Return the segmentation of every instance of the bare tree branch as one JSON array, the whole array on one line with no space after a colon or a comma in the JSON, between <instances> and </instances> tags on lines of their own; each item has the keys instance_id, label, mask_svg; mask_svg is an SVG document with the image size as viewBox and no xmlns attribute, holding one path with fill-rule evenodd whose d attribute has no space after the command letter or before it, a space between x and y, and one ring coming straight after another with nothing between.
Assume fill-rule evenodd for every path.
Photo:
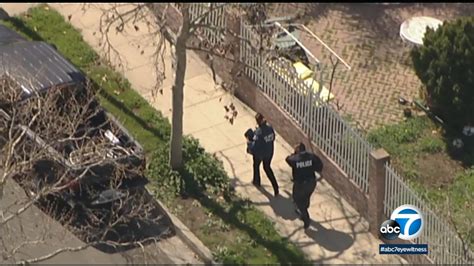
<instances>
[{"instance_id":1,"label":"bare tree branch","mask_svg":"<svg viewBox=\"0 0 474 266\"><path fill-rule=\"evenodd\" d=\"M126 35L126 26L139 20L146 21L153 21L148 32L142 32L143 38L148 37L153 38L154 50L152 57L154 64L155 83L151 91L152 97L163 93L162 85L166 77L165 57L169 55L167 59L171 59L172 72L174 73L174 82L171 93L173 98L172 121L171 161L174 169L182 166L181 156L182 152L180 131L182 133L182 105L179 101L184 87L184 77L187 63L183 61L186 57L186 50L200 50L187 44L189 40L195 37L200 38L202 44L199 48L209 55L214 82L217 83L216 72L214 66L214 56L219 57L240 67L243 62L235 58L228 57L229 52L238 48L238 43L245 43L255 51L255 55L267 57L273 53L262 40L267 40L271 32L263 27L261 36L265 36L257 45L224 26L216 26L207 20L217 13L232 9L238 10L239 15L251 16L261 24L267 19L264 11L265 5L254 5L224 4L218 5L210 4L209 9L202 4L181 3L177 4L157 4L136 4L128 7L124 5L102 8L101 31L108 59L116 56L117 50L110 46L114 45L108 36L113 28L117 28L115 32ZM211 44L201 37L202 33L210 34L220 37ZM168 42L170 46L170 51L165 50ZM147 18L145 14L152 15L153 19ZM143 7L147 8L148 14Z\"/></svg>"},{"instance_id":2,"label":"bare tree branch","mask_svg":"<svg viewBox=\"0 0 474 266\"><path fill-rule=\"evenodd\" d=\"M469 239L469 234L467 238L461 233L462 232L454 219L452 212L452 209L450 205L450 198L447 194L446 197L446 207L448 214L447 216L450 223L452 225L457 237L461 242L463 250L463 255L465 260L468 261L472 261L474 258L470 256L472 255L469 244L465 239ZM469 232L470 235L472 232Z\"/></svg>"},{"instance_id":3,"label":"bare tree branch","mask_svg":"<svg viewBox=\"0 0 474 266\"><path fill-rule=\"evenodd\" d=\"M134 233L122 230L137 223L144 228L164 222L164 216L157 210L141 185L129 188L127 184L131 182L139 182L144 169L140 162L143 155L133 142L125 142L123 129L98 105L94 89L88 83L70 87L53 87L48 89L46 93L37 93L23 100L19 95L21 91L15 82L0 80L0 134L2 138L0 161L0 185L3 192L7 181L15 181L25 192L26 197L9 203L2 203L0 215L0 227L2 231L2 259L16 259L16 255L34 245L45 244L46 232L35 239L31 239L24 230L11 230L12 226L34 206L58 221L87 244L75 247L63 247L56 249L48 254L22 260L21 263L32 263L46 260L65 252L76 252L91 246L103 244L116 248L135 245L143 248L146 241L159 239L173 232L168 229L152 230L136 228ZM7 237L16 241L4 241ZM150 230L145 234L139 230Z\"/></svg>"},{"instance_id":4,"label":"bare tree branch","mask_svg":"<svg viewBox=\"0 0 474 266\"><path fill-rule=\"evenodd\" d=\"M218 52L200 47L188 46L190 45L186 46L186 49L195 51L204 52L211 56L215 56L227 61L234 63L240 63L240 61L232 58L230 58L224 55L221 54L223 53L216 53ZM249 65L245 67L247 67L253 70L258 70L252 66ZM211 61L211 58L210 59Z\"/></svg>"}]
</instances>

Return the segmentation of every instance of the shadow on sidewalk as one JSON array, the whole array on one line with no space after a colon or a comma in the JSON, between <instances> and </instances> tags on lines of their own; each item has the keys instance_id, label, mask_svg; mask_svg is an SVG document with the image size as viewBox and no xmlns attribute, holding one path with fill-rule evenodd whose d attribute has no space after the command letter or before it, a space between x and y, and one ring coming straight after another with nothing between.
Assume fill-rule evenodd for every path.
<instances>
[{"instance_id":1,"label":"shadow on sidewalk","mask_svg":"<svg viewBox=\"0 0 474 266\"><path fill-rule=\"evenodd\" d=\"M337 230L325 228L321 223L312 220L311 227L304 233L309 237L314 240L314 244L319 245L325 249L332 252L341 252L351 247L355 239L348 234ZM268 198L269 202L254 203L254 205L260 206L265 205L270 205L276 215L281 217L284 219L293 221L298 219L298 216L295 211L295 207L289 193L285 191L289 197L284 197L281 193L279 196L275 197L264 188L261 186L258 190L264 194ZM303 230L301 226L297 230Z\"/></svg>"},{"instance_id":2,"label":"shadow on sidewalk","mask_svg":"<svg viewBox=\"0 0 474 266\"><path fill-rule=\"evenodd\" d=\"M349 248L354 244L354 240L349 234L339 231L332 229L328 229L323 226L319 223L313 220L309 229L305 233L308 237L312 238L315 242L317 244L329 251L336 252L341 252Z\"/></svg>"},{"instance_id":3,"label":"shadow on sidewalk","mask_svg":"<svg viewBox=\"0 0 474 266\"><path fill-rule=\"evenodd\" d=\"M237 177L237 176L234 165L228 156L225 155L222 151L218 151L219 155L228 162L231 169L232 175L233 176L229 176L230 180L230 186L234 191L237 186L237 184L239 181Z\"/></svg>"},{"instance_id":4,"label":"shadow on sidewalk","mask_svg":"<svg viewBox=\"0 0 474 266\"><path fill-rule=\"evenodd\" d=\"M276 240L269 239L267 236L261 234L257 229L258 225L245 223L240 220L238 216L238 213L243 211L253 204L246 200L241 199L232 193L225 193L224 198L230 206L230 208L224 208L222 205L206 195L205 189L197 182L193 174L186 171L181 171L180 173L183 178L183 190L191 197L199 201L201 205L223 220L226 224L230 224L235 227L247 233L258 244L264 247L277 258L278 262L282 264L297 263L295 264L307 263L308 261L292 250L288 248L286 241Z\"/></svg>"},{"instance_id":5,"label":"shadow on sidewalk","mask_svg":"<svg viewBox=\"0 0 474 266\"><path fill-rule=\"evenodd\" d=\"M281 193L276 197L265 189L264 187L260 187L258 190L268 198L269 202L254 203L254 205L259 206L266 205L270 205L277 216L281 217L286 220L291 220L291 221L295 220L299 217L295 212L295 208L291 196L287 193L289 197L284 197Z\"/></svg>"}]
</instances>

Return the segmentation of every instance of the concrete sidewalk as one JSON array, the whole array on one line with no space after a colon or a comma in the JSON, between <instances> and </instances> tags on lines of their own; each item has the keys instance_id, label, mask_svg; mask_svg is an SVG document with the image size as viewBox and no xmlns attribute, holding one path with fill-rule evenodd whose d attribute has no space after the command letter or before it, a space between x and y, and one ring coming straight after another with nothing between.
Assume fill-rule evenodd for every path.
<instances>
[{"instance_id":1,"label":"concrete sidewalk","mask_svg":"<svg viewBox=\"0 0 474 266\"><path fill-rule=\"evenodd\" d=\"M184 131L198 139L208 152L215 153L223 162L228 173L242 197L249 198L274 222L277 229L282 235L287 237L303 250L311 260L320 263L401 263L405 261L397 256L388 256L378 255L378 246L381 242L368 232L368 224L335 190L324 181L319 184L313 197L310 212L314 221L311 232L306 235L302 229L302 222L298 220L294 213L290 195L291 189L290 170L283 159L293 150L282 138L277 136L274 159L272 165L281 188L281 197L273 198L270 184L262 170L262 185L269 193L262 194L251 185L252 171L252 161L250 156L245 153L245 141L242 135L247 128L255 126L254 112L213 83L209 69L193 52L189 52L187 65L185 95ZM152 65L153 43L157 41L157 36L146 35L147 26L144 21L136 24L141 31L136 31L130 26L121 34L110 34L110 41L125 61L123 72L134 88L156 108L169 118L171 114L171 98L170 89L172 82L171 62L169 54L165 58L167 78L164 83L164 95L153 100L151 96L151 89L154 83L154 74ZM80 4L51 4L65 17L72 15L70 22L81 31L86 41L99 52L100 50L99 18L101 13L99 6L106 9L106 5L89 5L87 11L83 12ZM224 119L225 112L223 105L234 102L239 114L233 126ZM112 62L119 69L119 59L113 58Z\"/></svg>"}]
</instances>

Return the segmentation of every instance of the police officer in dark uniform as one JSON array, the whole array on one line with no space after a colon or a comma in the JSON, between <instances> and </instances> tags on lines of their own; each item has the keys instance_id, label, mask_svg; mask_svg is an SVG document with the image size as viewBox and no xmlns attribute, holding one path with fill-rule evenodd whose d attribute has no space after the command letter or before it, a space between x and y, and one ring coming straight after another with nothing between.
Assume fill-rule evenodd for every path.
<instances>
[{"instance_id":1,"label":"police officer in dark uniform","mask_svg":"<svg viewBox=\"0 0 474 266\"><path fill-rule=\"evenodd\" d=\"M274 149L275 133L274 129L267 123L262 114L259 113L255 116L258 126L253 135L248 131L244 134L249 141L248 148L253 156L253 184L258 187L262 186L261 185L260 181L260 165L263 161L263 167L266 174L272 185L274 191L274 195L277 196L279 193L279 187L273 172L270 165L274 153ZM248 138L253 137L252 140Z\"/></svg>"},{"instance_id":2,"label":"police officer in dark uniform","mask_svg":"<svg viewBox=\"0 0 474 266\"><path fill-rule=\"evenodd\" d=\"M315 171L320 175L323 168L323 164L319 157L312 153L307 152L304 144L300 143L295 148L295 152L287 157L286 161L292 169L293 182L293 200L297 207L297 211L300 215L304 223L304 227L305 229L309 228L311 220L308 211L310 203L310 198L316 187L316 181Z\"/></svg>"}]
</instances>

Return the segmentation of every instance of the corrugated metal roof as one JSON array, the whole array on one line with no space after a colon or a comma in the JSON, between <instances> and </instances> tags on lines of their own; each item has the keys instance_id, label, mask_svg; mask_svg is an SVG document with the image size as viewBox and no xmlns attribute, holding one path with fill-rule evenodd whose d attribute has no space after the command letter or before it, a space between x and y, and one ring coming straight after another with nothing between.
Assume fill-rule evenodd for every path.
<instances>
[{"instance_id":1,"label":"corrugated metal roof","mask_svg":"<svg viewBox=\"0 0 474 266\"><path fill-rule=\"evenodd\" d=\"M23 41L27 41L25 38L16 32L11 30L5 26L4 25L0 25L0 45L2 45L16 42Z\"/></svg>"},{"instance_id":2,"label":"corrugated metal roof","mask_svg":"<svg viewBox=\"0 0 474 266\"><path fill-rule=\"evenodd\" d=\"M17 42L0 46L0 75L7 75L17 83L22 88L24 93L29 96L33 90L41 91L54 86L65 84L83 82L85 78L82 73L69 62L54 49L49 45L43 42L27 42Z\"/></svg>"}]
</instances>

